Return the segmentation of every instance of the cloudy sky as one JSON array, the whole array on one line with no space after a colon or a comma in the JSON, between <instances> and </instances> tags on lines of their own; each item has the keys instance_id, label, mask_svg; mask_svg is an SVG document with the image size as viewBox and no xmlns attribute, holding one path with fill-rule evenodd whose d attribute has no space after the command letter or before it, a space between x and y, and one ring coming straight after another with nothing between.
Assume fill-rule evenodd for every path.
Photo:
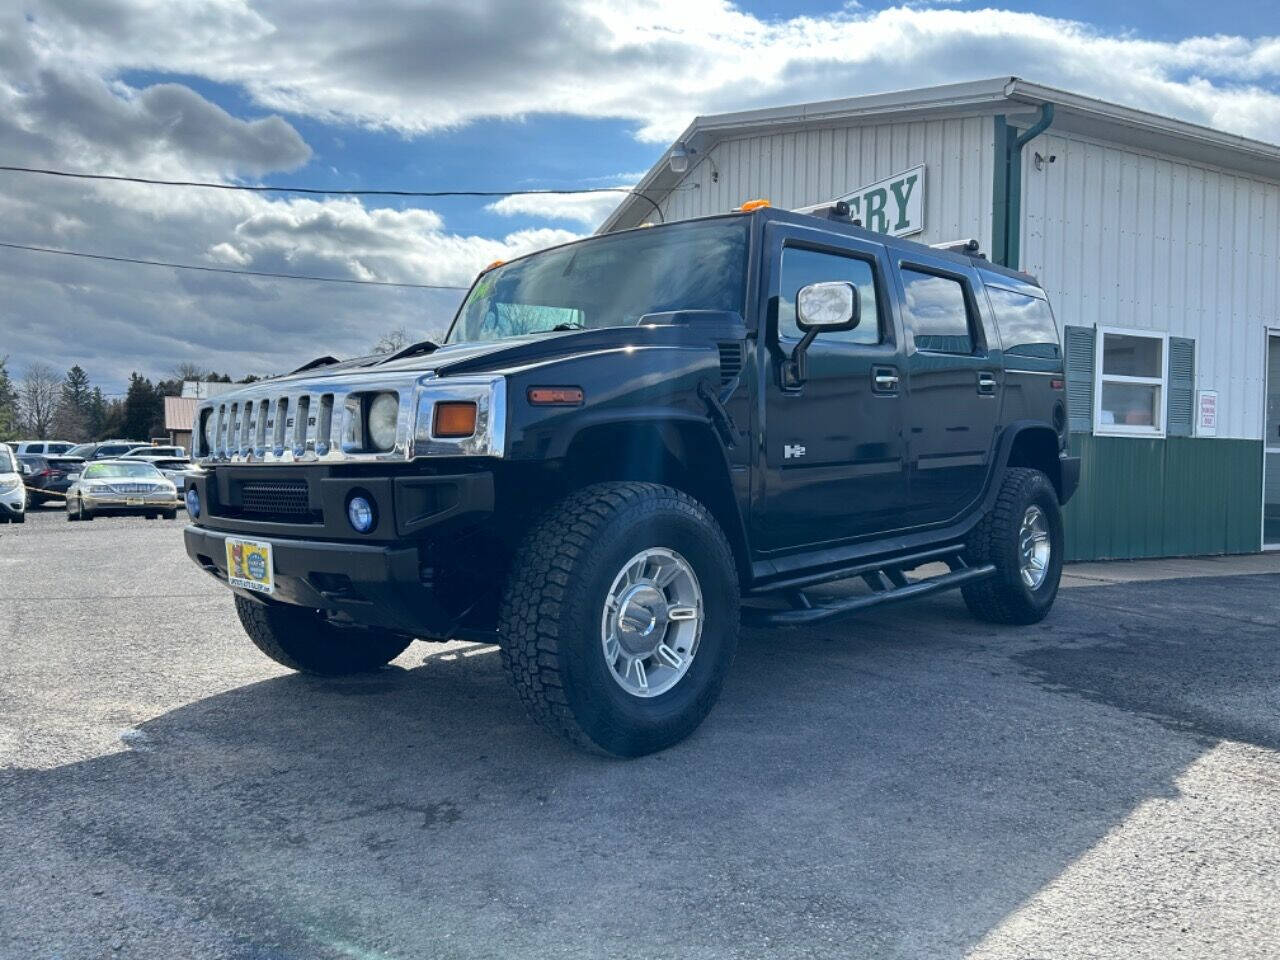
<instances>
[{"instance_id":1,"label":"cloudy sky","mask_svg":"<svg viewBox=\"0 0 1280 960\"><path fill-rule=\"evenodd\" d=\"M1007 3L999 10L963 0L898 4L699 0L375 0L324 4L311 0L8 0L0 14L0 163L145 177L336 188L478 189L603 187L633 183L695 115L1012 74L1264 139L1280 141L1280 24L1270 3L1082 0ZM616 195L390 202L86 182L0 172L0 242L249 270L464 287L484 263L590 232L617 201ZM108 391L120 391L132 369L156 378L187 360L239 375L284 371L319 354L359 354L394 326L425 337L447 325L459 292L250 278L79 259L0 248L0 353L18 374L32 361L82 366Z\"/></svg>"}]
</instances>

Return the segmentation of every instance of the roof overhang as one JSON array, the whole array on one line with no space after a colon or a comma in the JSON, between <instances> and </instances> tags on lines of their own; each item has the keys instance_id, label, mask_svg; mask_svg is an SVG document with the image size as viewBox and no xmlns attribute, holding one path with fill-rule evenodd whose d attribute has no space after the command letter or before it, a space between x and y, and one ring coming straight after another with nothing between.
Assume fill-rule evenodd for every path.
<instances>
[{"instance_id":1,"label":"roof overhang","mask_svg":"<svg viewBox=\"0 0 1280 960\"><path fill-rule=\"evenodd\" d=\"M826 127L1002 113L1015 125L1030 126L1041 104L1054 103L1053 129L1280 182L1280 147L1192 123L1029 82L1016 77L999 78L798 105L697 117L637 184L635 191L660 203L685 175L672 172L668 161L677 144L693 151L693 165L720 141L775 132L795 132ZM603 221L598 234L641 224L652 213L652 206L639 197L629 196Z\"/></svg>"}]
</instances>

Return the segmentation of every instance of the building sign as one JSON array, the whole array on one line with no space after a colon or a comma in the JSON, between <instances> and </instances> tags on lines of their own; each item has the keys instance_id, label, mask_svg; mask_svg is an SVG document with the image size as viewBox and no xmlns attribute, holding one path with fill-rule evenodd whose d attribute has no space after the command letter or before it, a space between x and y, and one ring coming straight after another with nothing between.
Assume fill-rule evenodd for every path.
<instances>
[{"instance_id":1,"label":"building sign","mask_svg":"<svg viewBox=\"0 0 1280 960\"><path fill-rule=\"evenodd\" d=\"M834 202L843 201L849 204L852 218L861 220L864 227L869 230L894 236L906 236L924 231L924 208L925 166L922 164L909 170L864 187L839 197Z\"/></svg>"},{"instance_id":2,"label":"building sign","mask_svg":"<svg viewBox=\"0 0 1280 960\"><path fill-rule=\"evenodd\" d=\"M1216 437L1218 417L1218 391L1203 390L1198 392L1198 417L1197 436Z\"/></svg>"}]
</instances>

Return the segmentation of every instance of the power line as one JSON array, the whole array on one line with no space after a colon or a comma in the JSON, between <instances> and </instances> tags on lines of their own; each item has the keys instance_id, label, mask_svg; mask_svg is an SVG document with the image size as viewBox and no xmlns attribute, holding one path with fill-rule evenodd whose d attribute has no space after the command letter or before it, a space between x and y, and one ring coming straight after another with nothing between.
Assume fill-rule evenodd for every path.
<instances>
[{"instance_id":1,"label":"power line","mask_svg":"<svg viewBox=\"0 0 1280 960\"><path fill-rule=\"evenodd\" d=\"M49 254L103 261L153 266L212 273L229 274L265 278L408 288L464 291L470 287L461 286L382 281L281 273L196 265L98 254L0 241L0 247Z\"/></svg>"},{"instance_id":2,"label":"power line","mask_svg":"<svg viewBox=\"0 0 1280 960\"><path fill-rule=\"evenodd\" d=\"M651 205L661 222L665 222L661 209L655 201L643 193L627 187L544 189L520 189L491 191L459 190L415 191L411 190L296 187L273 185L246 185L199 181L167 180L120 175L98 174L0 164L0 172L15 172L76 179L133 183L160 186L191 187L261 193L289 193L311 195L357 196L379 196L417 198L471 197L485 198L524 195L578 195L605 192L623 193L639 197Z\"/></svg>"}]
</instances>

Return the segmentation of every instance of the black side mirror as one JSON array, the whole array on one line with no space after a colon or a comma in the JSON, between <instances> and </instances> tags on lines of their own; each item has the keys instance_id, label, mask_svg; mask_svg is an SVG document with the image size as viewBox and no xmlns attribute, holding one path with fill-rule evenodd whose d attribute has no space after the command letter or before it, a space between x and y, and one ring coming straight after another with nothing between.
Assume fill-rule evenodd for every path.
<instances>
[{"instance_id":1,"label":"black side mirror","mask_svg":"<svg viewBox=\"0 0 1280 960\"><path fill-rule=\"evenodd\" d=\"M805 333L782 368L783 388L796 390L807 378L806 353L815 337L822 331L834 332L854 329L860 323L860 297L855 286L846 281L812 283L801 288L796 297L796 325Z\"/></svg>"}]
</instances>

